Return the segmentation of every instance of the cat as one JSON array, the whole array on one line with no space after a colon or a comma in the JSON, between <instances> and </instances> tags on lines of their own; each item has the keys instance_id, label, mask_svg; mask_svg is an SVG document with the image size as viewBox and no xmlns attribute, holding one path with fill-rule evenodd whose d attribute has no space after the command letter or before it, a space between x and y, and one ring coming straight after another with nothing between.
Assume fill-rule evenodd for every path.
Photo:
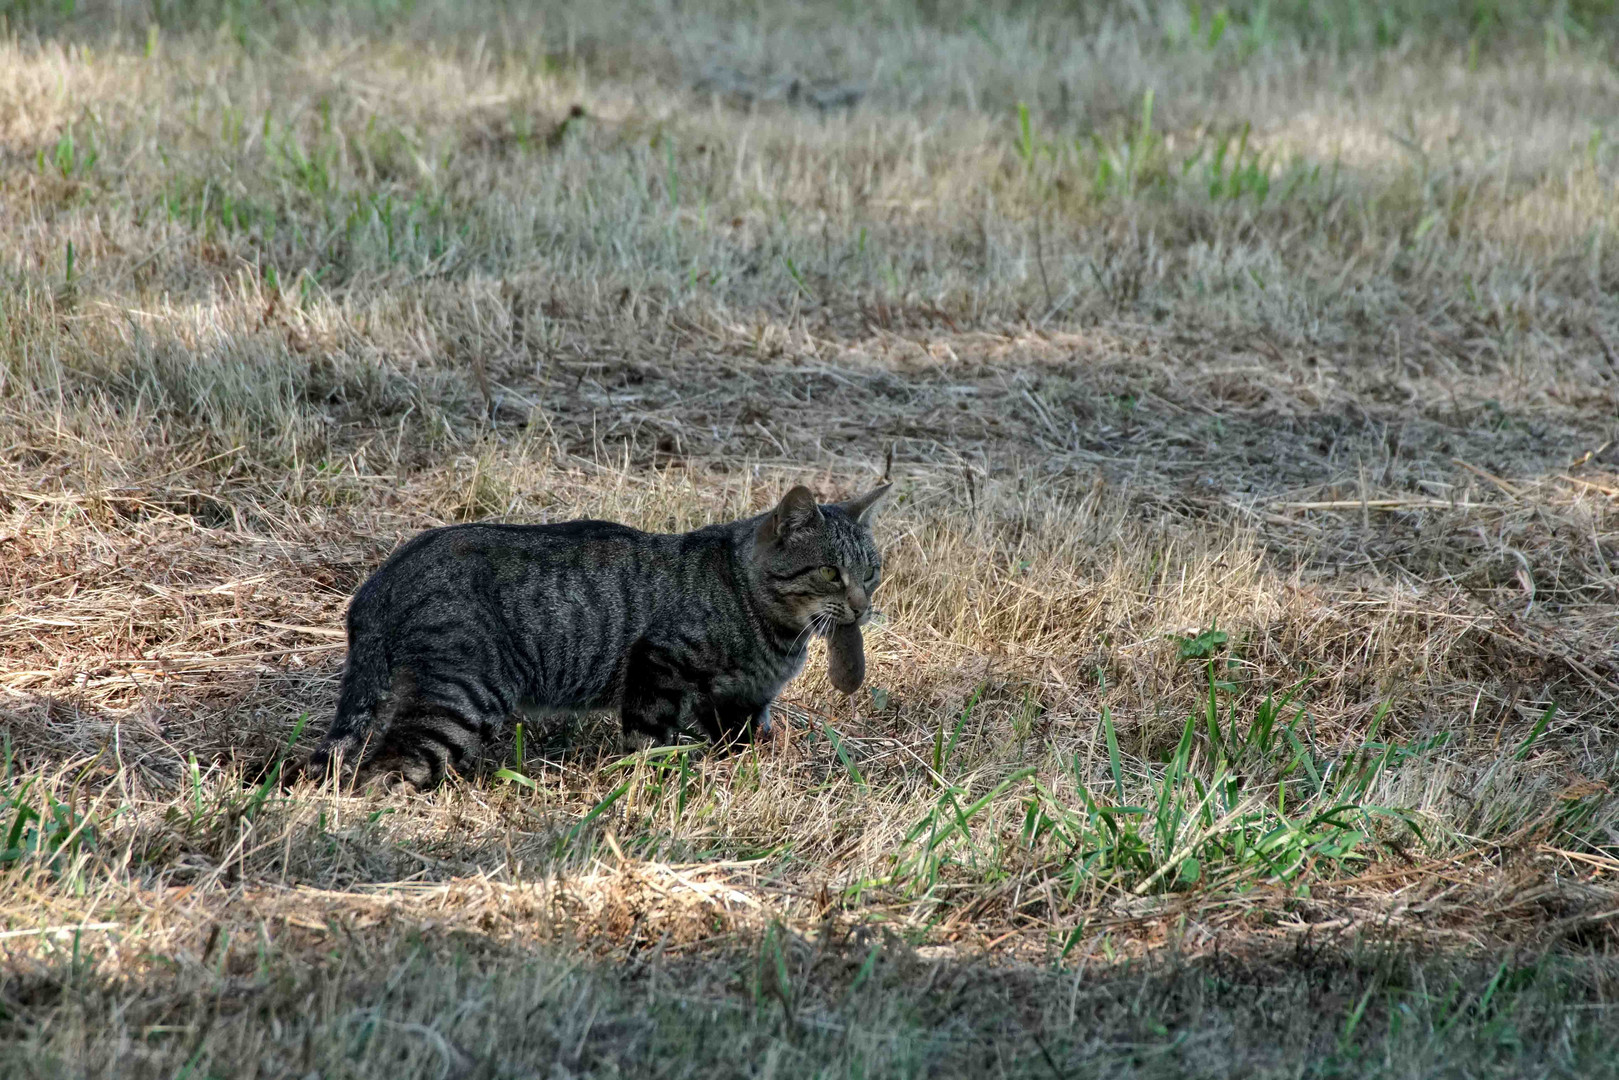
<instances>
[{"instance_id":1,"label":"cat","mask_svg":"<svg viewBox=\"0 0 1619 1080\"><path fill-rule=\"evenodd\" d=\"M794 486L766 513L681 534L652 534L611 522L584 520L549 525L465 524L427 530L397 549L356 591L347 614L348 650L333 724L305 767L308 773L429 790L476 759L497 728L518 711L617 708L627 742L668 742L695 728L716 742L746 741L770 731L770 706L782 687L802 669L810 637L867 623L882 567L870 526L892 486L887 483L846 502L819 504L808 487Z\"/></svg>"}]
</instances>

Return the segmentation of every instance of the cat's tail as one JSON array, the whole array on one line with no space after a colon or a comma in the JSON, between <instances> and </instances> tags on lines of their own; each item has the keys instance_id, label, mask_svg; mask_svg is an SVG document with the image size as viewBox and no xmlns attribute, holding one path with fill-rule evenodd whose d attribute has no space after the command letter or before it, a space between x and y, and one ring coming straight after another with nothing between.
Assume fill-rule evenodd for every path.
<instances>
[{"instance_id":1,"label":"cat's tail","mask_svg":"<svg viewBox=\"0 0 1619 1080\"><path fill-rule=\"evenodd\" d=\"M381 641L374 636L352 642L342 673L335 716L323 741L310 757L304 773L317 779L338 774L348 777L375 750L385 732L402 688L394 685Z\"/></svg>"}]
</instances>

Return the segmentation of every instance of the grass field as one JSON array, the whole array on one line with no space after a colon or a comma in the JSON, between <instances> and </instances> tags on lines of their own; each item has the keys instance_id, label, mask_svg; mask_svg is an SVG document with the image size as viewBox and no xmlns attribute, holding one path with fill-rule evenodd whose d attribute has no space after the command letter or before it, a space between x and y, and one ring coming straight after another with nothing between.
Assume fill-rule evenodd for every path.
<instances>
[{"instance_id":1,"label":"grass field","mask_svg":"<svg viewBox=\"0 0 1619 1080\"><path fill-rule=\"evenodd\" d=\"M1616 1077L1619 1071L1619 14L1610 3L955 3L348 3L0 2L0 1071L9 1076L271 1077L768 1076ZM672 530L761 510L797 481L839 498L890 472L900 494L877 529L887 568L859 694L832 691L819 652L784 697L780 738L732 758L693 745L625 757L611 717L533 727L493 748L485 768L429 796L364 796L258 778L311 749L332 711L348 594L403 537L448 521L601 518Z\"/></svg>"}]
</instances>

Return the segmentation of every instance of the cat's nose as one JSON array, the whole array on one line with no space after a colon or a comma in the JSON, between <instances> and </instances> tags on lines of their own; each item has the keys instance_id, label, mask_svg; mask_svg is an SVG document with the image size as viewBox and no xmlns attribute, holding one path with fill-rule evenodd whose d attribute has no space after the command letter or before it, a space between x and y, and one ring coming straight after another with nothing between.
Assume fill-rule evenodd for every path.
<instances>
[{"instance_id":1,"label":"cat's nose","mask_svg":"<svg viewBox=\"0 0 1619 1080\"><path fill-rule=\"evenodd\" d=\"M856 585L850 587L847 591L847 601L850 607L857 615L863 613L869 606L869 598L864 589Z\"/></svg>"}]
</instances>

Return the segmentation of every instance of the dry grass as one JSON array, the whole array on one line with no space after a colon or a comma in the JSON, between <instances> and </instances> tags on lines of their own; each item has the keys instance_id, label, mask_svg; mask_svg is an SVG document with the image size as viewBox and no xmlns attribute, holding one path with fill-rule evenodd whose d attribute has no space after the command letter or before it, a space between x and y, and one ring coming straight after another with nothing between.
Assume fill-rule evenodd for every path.
<instances>
[{"instance_id":1,"label":"dry grass","mask_svg":"<svg viewBox=\"0 0 1619 1080\"><path fill-rule=\"evenodd\" d=\"M0 722L9 740L0 792L0 1060L19 1075L805 1075L1594 1076L1615 1069L1619 860L1619 330L1611 23L1505 5L1481 24L1435 7L1234 8L1221 31L1193 7L994 8L646 3L462 13L453 6L13 5L0 65ZM835 495L869 482L890 453L901 496L879 530L888 572L860 695L836 695L817 663L787 692L785 736L748 755L620 755L611 722L591 717L496 746L486 769L429 797L363 798L257 782L292 739L306 751L332 710L346 596L403 536L446 520L604 517L667 530L758 510L796 479Z\"/></svg>"}]
</instances>

